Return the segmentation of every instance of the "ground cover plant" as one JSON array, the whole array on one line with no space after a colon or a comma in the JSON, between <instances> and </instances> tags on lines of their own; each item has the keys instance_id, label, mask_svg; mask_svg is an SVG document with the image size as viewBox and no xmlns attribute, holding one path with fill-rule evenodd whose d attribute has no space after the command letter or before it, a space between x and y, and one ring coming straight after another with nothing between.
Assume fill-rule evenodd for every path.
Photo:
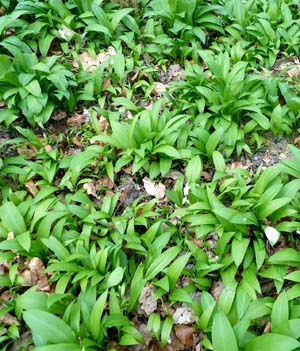
<instances>
[{"instance_id":1,"label":"ground cover plant","mask_svg":"<svg viewBox=\"0 0 300 351\"><path fill-rule=\"evenodd\" d=\"M300 2L296 0L167 0L84 0L0 0L0 351L75 351L121 350L218 351L300 350L300 214L300 57Z\"/></svg>"}]
</instances>

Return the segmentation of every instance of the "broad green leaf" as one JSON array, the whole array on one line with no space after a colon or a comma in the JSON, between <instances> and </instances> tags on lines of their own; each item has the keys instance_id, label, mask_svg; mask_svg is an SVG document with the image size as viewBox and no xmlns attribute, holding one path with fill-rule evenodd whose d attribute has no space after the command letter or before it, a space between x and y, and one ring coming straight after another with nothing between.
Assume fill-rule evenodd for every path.
<instances>
[{"instance_id":1,"label":"broad green leaf","mask_svg":"<svg viewBox=\"0 0 300 351\"><path fill-rule=\"evenodd\" d=\"M287 335L288 331L289 308L287 293L284 290L277 298L273 306L271 316L271 328L272 332L280 334L284 334Z\"/></svg>"},{"instance_id":2,"label":"broad green leaf","mask_svg":"<svg viewBox=\"0 0 300 351\"><path fill-rule=\"evenodd\" d=\"M195 156L188 162L185 173L187 180L189 184L196 183L198 183L201 177L202 171L202 162L200 157L199 156Z\"/></svg>"},{"instance_id":3,"label":"broad green leaf","mask_svg":"<svg viewBox=\"0 0 300 351\"><path fill-rule=\"evenodd\" d=\"M119 344L123 346L125 346L136 345L140 343L134 338L135 337L129 334L125 334L123 335L122 335L119 341Z\"/></svg>"},{"instance_id":4,"label":"broad green leaf","mask_svg":"<svg viewBox=\"0 0 300 351\"><path fill-rule=\"evenodd\" d=\"M242 238L241 240L236 238L234 238L232 242L232 255L235 265L236 263L237 268L242 262L246 253L248 246L250 242L250 239L246 238Z\"/></svg>"},{"instance_id":5,"label":"broad green leaf","mask_svg":"<svg viewBox=\"0 0 300 351\"><path fill-rule=\"evenodd\" d=\"M260 299L258 299L251 302L247 311L243 318L251 320L259 318L270 313L270 307L269 307Z\"/></svg>"},{"instance_id":6,"label":"broad green leaf","mask_svg":"<svg viewBox=\"0 0 300 351\"><path fill-rule=\"evenodd\" d=\"M218 303L218 309L226 315L230 312L232 305L234 301L236 292L237 284L234 280L231 285L225 286L219 298Z\"/></svg>"},{"instance_id":7,"label":"broad green leaf","mask_svg":"<svg viewBox=\"0 0 300 351\"><path fill-rule=\"evenodd\" d=\"M300 282L300 271L298 270L293 272L292 272L286 275L285 278L285 279L290 280L296 282Z\"/></svg>"},{"instance_id":8,"label":"broad green leaf","mask_svg":"<svg viewBox=\"0 0 300 351\"><path fill-rule=\"evenodd\" d=\"M82 351L82 347L77 344L73 343L58 343L56 344L40 346L34 348L35 351Z\"/></svg>"},{"instance_id":9,"label":"broad green leaf","mask_svg":"<svg viewBox=\"0 0 300 351\"><path fill-rule=\"evenodd\" d=\"M7 72L10 69L11 65L11 61L9 56L5 55L0 55L0 78L4 77Z\"/></svg>"},{"instance_id":10,"label":"broad green leaf","mask_svg":"<svg viewBox=\"0 0 300 351\"><path fill-rule=\"evenodd\" d=\"M36 347L47 344L62 343L76 343L76 338L75 334L71 328L63 320L52 314L41 310L36 310L32 309L24 312L23 317L25 321L31 330Z\"/></svg>"},{"instance_id":11,"label":"broad green leaf","mask_svg":"<svg viewBox=\"0 0 300 351\"><path fill-rule=\"evenodd\" d=\"M125 60L123 54L117 54L119 55L114 55L111 60L112 64L113 69L114 67L115 72L120 80L122 80L124 79L125 65Z\"/></svg>"},{"instance_id":12,"label":"broad green leaf","mask_svg":"<svg viewBox=\"0 0 300 351\"><path fill-rule=\"evenodd\" d=\"M216 171L221 172L225 172L226 168L226 165L224 159L222 155L219 151L214 151L212 155L213 161L213 162L215 166Z\"/></svg>"},{"instance_id":13,"label":"broad green leaf","mask_svg":"<svg viewBox=\"0 0 300 351\"><path fill-rule=\"evenodd\" d=\"M21 234L19 234L16 238L17 241L23 249L28 252L29 252L31 245L31 236L29 231L26 232Z\"/></svg>"},{"instance_id":14,"label":"broad green leaf","mask_svg":"<svg viewBox=\"0 0 300 351\"><path fill-rule=\"evenodd\" d=\"M286 265L294 267L299 267L300 265L300 253L295 250L291 248L286 248L277 252L268 259L271 264Z\"/></svg>"},{"instance_id":15,"label":"broad green leaf","mask_svg":"<svg viewBox=\"0 0 300 351\"><path fill-rule=\"evenodd\" d=\"M168 249L158 256L152 263L149 267L146 272L145 278L146 280L150 280L152 279L165 268L166 268L177 255L180 251L180 247L175 246Z\"/></svg>"},{"instance_id":16,"label":"broad green leaf","mask_svg":"<svg viewBox=\"0 0 300 351\"><path fill-rule=\"evenodd\" d=\"M217 312L214 318L212 326L212 342L214 351L238 351L237 343L234 332L230 323L228 319L223 312Z\"/></svg>"},{"instance_id":17,"label":"broad green leaf","mask_svg":"<svg viewBox=\"0 0 300 351\"><path fill-rule=\"evenodd\" d=\"M290 197L285 197L276 199L269 201L267 202L262 205L261 204L257 210L257 216L259 220L262 220L269 216L274 212L291 202L292 198Z\"/></svg>"},{"instance_id":18,"label":"broad green leaf","mask_svg":"<svg viewBox=\"0 0 300 351\"><path fill-rule=\"evenodd\" d=\"M22 233L26 232L26 226L23 217L18 209L13 202L6 202L5 204L0 207L0 218L5 229L12 232L16 235L22 234Z\"/></svg>"},{"instance_id":19,"label":"broad green leaf","mask_svg":"<svg viewBox=\"0 0 300 351\"><path fill-rule=\"evenodd\" d=\"M187 253L177 258L170 266L167 271L167 276L169 280L169 285L171 290L175 288L177 280L182 272L182 271L186 266L189 259L191 255L190 253Z\"/></svg>"},{"instance_id":20,"label":"broad green leaf","mask_svg":"<svg viewBox=\"0 0 300 351\"><path fill-rule=\"evenodd\" d=\"M108 295L108 291L106 290L97 300L93 307L92 308L90 316L89 324L89 328L93 338L97 339L99 335L100 331L101 321L102 315L105 307L106 301Z\"/></svg>"},{"instance_id":21,"label":"broad green leaf","mask_svg":"<svg viewBox=\"0 0 300 351\"><path fill-rule=\"evenodd\" d=\"M173 146L167 145L158 145L153 149L153 153L161 153L172 158L178 159L180 158L180 154L178 152Z\"/></svg>"},{"instance_id":22,"label":"broad green leaf","mask_svg":"<svg viewBox=\"0 0 300 351\"><path fill-rule=\"evenodd\" d=\"M161 341L163 346L166 346L172 330L173 324L173 320L172 318L168 316L165 320L162 325L161 336Z\"/></svg>"},{"instance_id":23,"label":"broad green leaf","mask_svg":"<svg viewBox=\"0 0 300 351\"><path fill-rule=\"evenodd\" d=\"M95 24L91 24L85 27L85 31L88 32L95 32L102 33L108 36L109 37L111 37L111 34L109 30L104 26L100 24L94 23Z\"/></svg>"},{"instance_id":24,"label":"broad green leaf","mask_svg":"<svg viewBox=\"0 0 300 351\"><path fill-rule=\"evenodd\" d=\"M122 281L123 277L123 269L120 267L118 267L110 273L108 278L107 280L104 284L105 289L109 289L109 288L117 285Z\"/></svg>"},{"instance_id":25,"label":"broad green leaf","mask_svg":"<svg viewBox=\"0 0 300 351\"><path fill-rule=\"evenodd\" d=\"M282 108L280 104L278 104L273 111L271 115L271 128L272 132L276 134L280 132L282 127Z\"/></svg>"},{"instance_id":26,"label":"broad green leaf","mask_svg":"<svg viewBox=\"0 0 300 351\"><path fill-rule=\"evenodd\" d=\"M269 333L255 338L246 345L245 350L246 351L280 351L278 350L290 351L296 349L300 347L300 342L299 342L295 339L294 338L283 335L273 333Z\"/></svg>"},{"instance_id":27,"label":"broad green leaf","mask_svg":"<svg viewBox=\"0 0 300 351\"><path fill-rule=\"evenodd\" d=\"M210 158L213 154L213 152L214 152L222 137L223 132L224 132L223 128L219 128L216 130L210 135L206 144L206 148L207 154Z\"/></svg>"},{"instance_id":28,"label":"broad green leaf","mask_svg":"<svg viewBox=\"0 0 300 351\"><path fill-rule=\"evenodd\" d=\"M25 87L26 90L36 97L40 97L42 92L41 93L41 88L39 83L36 79L32 81L26 86Z\"/></svg>"}]
</instances>

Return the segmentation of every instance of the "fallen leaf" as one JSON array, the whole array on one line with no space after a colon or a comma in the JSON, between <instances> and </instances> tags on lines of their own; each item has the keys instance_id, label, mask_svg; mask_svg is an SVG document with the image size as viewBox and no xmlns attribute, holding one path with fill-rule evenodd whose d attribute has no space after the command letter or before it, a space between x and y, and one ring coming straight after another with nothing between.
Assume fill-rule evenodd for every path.
<instances>
[{"instance_id":1,"label":"fallen leaf","mask_svg":"<svg viewBox=\"0 0 300 351\"><path fill-rule=\"evenodd\" d=\"M280 232L279 232L274 228L270 226L266 226L264 230L266 236L268 240L272 247L273 246L278 242L278 241L280 237Z\"/></svg>"},{"instance_id":2,"label":"fallen leaf","mask_svg":"<svg viewBox=\"0 0 300 351\"><path fill-rule=\"evenodd\" d=\"M45 151L50 152L54 149L49 145L48 144L44 146Z\"/></svg>"},{"instance_id":3,"label":"fallen leaf","mask_svg":"<svg viewBox=\"0 0 300 351\"><path fill-rule=\"evenodd\" d=\"M192 326L180 325L175 325L174 329L175 333L176 336L181 343L185 346L189 347L193 346L193 335L196 331Z\"/></svg>"},{"instance_id":4,"label":"fallen leaf","mask_svg":"<svg viewBox=\"0 0 300 351\"><path fill-rule=\"evenodd\" d=\"M165 197L165 186L161 183L156 183L148 178L146 176L143 180L145 190L147 194L155 197L161 199Z\"/></svg>"},{"instance_id":5,"label":"fallen leaf","mask_svg":"<svg viewBox=\"0 0 300 351\"><path fill-rule=\"evenodd\" d=\"M15 235L14 237L14 232L8 232L7 236L7 240L11 240L14 239Z\"/></svg>"},{"instance_id":6,"label":"fallen leaf","mask_svg":"<svg viewBox=\"0 0 300 351\"><path fill-rule=\"evenodd\" d=\"M38 191L37 187L36 186L36 185L33 180L30 180L25 183L25 188L27 189L28 193L32 195L34 197L35 197Z\"/></svg>"},{"instance_id":7,"label":"fallen leaf","mask_svg":"<svg viewBox=\"0 0 300 351\"><path fill-rule=\"evenodd\" d=\"M154 82L154 87L153 92L157 95L162 95L162 93L166 92L166 85L160 82Z\"/></svg>"},{"instance_id":8,"label":"fallen leaf","mask_svg":"<svg viewBox=\"0 0 300 351\"><path fill-rule=\"evenodd\" d=\"M66 40L67 41L71 40L73 36L75 33L74 31L64 25L62 25L62 29L61 29L58 31L62 39Z\"/></svg>"},{"instance_id":9,"label":"fallen leaf","mask_svg":"<svg viewBox=\"0 0 300 351\"><path fill-rule=\"evenodd\" d=\"M56 110L52 113L51 118L52 119L58 121L65 119L67 116L66 112L62 110Z\"/></svg>"},{"instance_id":10,"label":"fallen leaf","mask_svg":"<svg viewBox=\"0 0 300 351\"><path fill-rule=\"evenodd\" d=\"M141 294L139 298L139 310L143 313L144 313L148 316L150 315L157 310L157 301L154 297L155 294L155 290L152 285L146 285L142 290Z\"/></svg>"},{"instance_id":11,"label":"fallen leaf","mask_svg":"<svg viewBox=\"0 0 300 351\"><path fill-rule=\"evenodd\" d=\"M173 80L173 79L178 77L179 76L183 73L184 73L184 69L178 64L173 64L169 66L168 71L168 76L169 80Z\"/></svg>"},{"instance_id":12,"label":"fallen leaf","mask_svg":"<svg viewBox=\"0 0 300 351\"><path fill-rule=\"evenodd\" d=\"M298 136L294 139L293 144L295 145L299 143L300 141L300 136Z\"/></svg>"},{"instance_id":13,"label":"fallen leaf","mask_svg":"<svg viewBox=\"0 0 300 351\"><path fill-rule=\"evenodd\" d=\"M214 281L210 291L216 302L219 298L225 287L224 283L221 281Z\"/></svg>"},{"instance_id":14,"label":"fallen leaf","mask_svg":"<svg viewBox=\"0 0 300 351\"><path fill-rule=\"evenodd\" d=\"M88 121L86 115L77 113L76 112L73 116L67 119L67 124L70 126L80 126Z\"/></svg>"},{"instance_id":15,"label":"fallen leaf","mask_svg":"<svg viewBox=\"0 0 300 351\"><path fill-rule=\"evenodd\" d=\"M176 309L175 312L172 317L174 321L174 324L185 324L183 325L191 324L195 322L195 317L193 312L190 307L183 303L182 306Z\"/></svg>"},{"instance_id":16,"label":"fallen leaf","mask_svg":"<svg viewBox=\"0 0 300 351\"><path fill-rule=\"evenodd\" d=\"M100 185L107 188L112 189L113 189L114 185L114 182L107 176L102 177L99 181L99 185Z\"/></svg>"},{"instance_id":17,"label":"fallen leaf","mask_svg":"<svg viewBox=\"0 0 300 351\"><path fill-rule=\"evenodd\" d=\"M110 125L109 124L109 123L105 117L101 116L99 118L99 128L101 132L103 132L109 130Z\"/></svg>"},{"instance_id":18,"label":"fallen leaf","mask_svg":"<svg viewBox=\"0 0 300 351\"><path fill-rule=\"evenodd\" d=\"M93 72L98 66L107 60L112 56L116 55L117 53L115 49L111 46L108 49L107 53L100 53L94 56L92 56L87 52L83 52L82 54L78 55L78 58L82 66L83 70L88 70L89 72ZM78 65L77 62L73 62L73 64L74 68L78 69Z\"/></svg>"},{"instance_id":19,"label":"fallen leaf","mask_svg":"<svg viewBox=\"0 0 300 351\"><path fill-rule=\"evenodd\" d=\"M52 290L48 282L49 279L47 274L44 272L45 268L42 261L37 257L33 257L28 263L27 265L28 269L22 272L21 277L27 281L21 285L26 286L30 286L37 285L39 286L38 290L41 291L48 291Z\"/></svg>"},{"instance_id":20,"label":"fallen leaf","mask_svg":"<svg viewBox=\"0 0 300 351\"><path fill-rule=\"evenodd\" d=\"M0 324L10 325L14 324L18 326L20 325L20 324L17 318L13 316L9 313L4 314L6 315L0 316Z\"/></svg>"},{"instance_id":21,"label":"fallen leaf","mask_svg":"<svg viewBox=\"0 0 300 351\"><path fill-rule=\"evenodd\" d=\"M83 189L85 189L86 190L88 195L93 195L91 196L97 197L97 192L96 194L97 190L95 184L92 182L88 182L83 184Z\"/></svg>"}]
</instances>

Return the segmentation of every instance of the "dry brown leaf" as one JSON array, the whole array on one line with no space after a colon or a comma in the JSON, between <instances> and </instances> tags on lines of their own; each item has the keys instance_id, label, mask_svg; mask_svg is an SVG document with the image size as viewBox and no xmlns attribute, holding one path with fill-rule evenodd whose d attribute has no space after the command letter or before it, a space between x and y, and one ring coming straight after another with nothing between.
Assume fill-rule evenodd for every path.
<instances>
[{"instance_id":1,"label":"dry brown leaf","mask_svg":"<svg viewBox=\"0 0 300 351\"><path fill-rule=\"evenodd\" d=\"M88 195L93 195L91 196L97 197L97 190L95 184L92 182L87 182L89 183L84 183L82 188L86 190Z\"/></svg>"},{"instance_id":2,"label":"dry brown leaf","mask_svg":"<svg viewBox=\"0 0 300 351\"><path fill-rule=\"evenodd\" d=\"M189 347L193 346L193 335L196 331L192 326L180 325L176 325L174 328L175 334L179 341L185 346Z\"/></svg>"},{"instance_id":3,"label":"dry brown leaf","mask_svg":"<svg viewBox=\"0 0 300 351\"><path fill-rule=\"evenodd\" d=\"M183 73L184 73L184 69L178 64L173 64L169 66L168 70L168 74L169 80L171 80L175 78L176 78Z\"/></svg>"},{"instance_id":4,"label":"dry brown leaf","mask_svg":"<svg viewBox=\"0 0 300 351\"><path fill-rule=\"evenodd\" d=\"M215 300L218 301L219 298L225 287L223 282L221 281L214 281L210 291Z\"/></svg>"},{"instance_id":5,"label":"dry brown leaf","mask_svg":"<svg viewBox=\"0 0 300 351\"><path fill-rule=\"evenodd\" d=\"M109 123L105 117L101 116L99 118L99 128L101 132L107 131L108 130L110 126Z\"/></svg>"},{"instance_id":6,"label":"dry brown leaf","mask_svg":"<svg viewBox=\"0 0 300 351\"><path fill-rule=\"evenodd\" d=\"M52 145L48 145L48 144L44 146L45 151L50 152L54 149L50 146Z\"/></svg>"},{"instance_id":7,"label":"dry brown leaf","mask_svg":"<svg viewBox=\"0 0 300 351\"><path fill-rule=\"evenodd\" d=\"M154 82L154 87L153 92L158 95L160 95L165 92L166 92L166 85L160 82Z\"/></svg>"},{"instance_id":8,"label":"dry brown leaf","mask_svg":"<svg viewBox=\"0 0 300 351\"><path fill-rule=\"evenodd\" d=\"M93 72L98 66L107 60L112 56L116 55L117 53L115 49L111 46L108 49L107 53L100 53L97 55L92 57L88 52L83 52L82 54L78 55L78 58L81 63L84 70L88 70L89 72ZM73 66L78 69L78 65L77 62L73 62Z\"/></svg>"},{"instance_id":9,"label":"dry brown leaf","mask_svg":"<svg viewBox=\"0 0 300 351\"><path fill-rule=\"evenodd\" d=\"M165 185L164 185L161 183L156 183L148 178L146 176L143 180L145 190L147 194L155 197L161 199L165 197Z\"/></svg>"},{"instance_id":10,"label":"dry brown leaf","mask_svg":"<svg viewBox=\"0 0 300 351\"><path fill-rule=\"evenodd\" d=\"M83 114L75 113L73 116L67 119L67 124L70 126L80 126L88 121L85 115Z\"/></svg>"},{"instance_id":11,"label":"dry brown leaf","mask_svg":"<svg viewBox=\"0 0 300 351\"><path fill-rule=\"evenodd\" d=\"M52 290L48 282L48 275L44 272L45 268L41 260L37 257L34 257L27 263L28 269L22 272L22 278L26 280L26 283L22 284L24 286L32 286L37 284L39 286L38 290L43 291L48 291Z\"/></svg>"},{"instance_id":12,"label":"dry brown leaf","mask_svg":"<svg viewBox=\"0 0 300 351\"><path fill-rule=\"evenodd\" d=\"M185 304L183 303L181 307L176 308L175 312L172 317L174 322L174 324L182 324L186 325L191 324L195 322L195 317L193 312L192 309Z\"/></svg>"},{"instance_id":13,"label":"dry brown leaf","mask_svg":"<svg viewBox=\"0 0 300 351\"><path fill-rule=\"evenodd\" d=\"M112 189L113 189L114 185L114 182L107 176L102 177L99 181L99 185L100 185L107 188Z\"/></svg>"},{"instance_id":14,"label":"dry brown leaf","mask_svg":"<svg viewBox=\"0 0 300 351\"><path fill-rule=\"evenodd\" d=\"M13 316L9 313L4 314L6 315L0 316L0 324L10 325L14 324L18 326L20 325L20 324L17 318Z\"/></svg>"},{"instance_id":15,"label":"dry brown leaf","mask_svg":"<svg viewBox=\"0 0 300 351\"><path fill-rule=\"evenodd\" d=\"M38 191L37 187L36 186L36 185L33 180L29 180L29 181L25 183L25 188L27 189L28 193L32 195L34 197L35 197Z\"/></svg>"},{"instance_id":16,"label":"dry brown leaf","mask_svg":"<svg viewBox=\"0 0 300 351\"><path fill-rule=\"evenodd\" d=\"M295 80L299 80L300 76L300 67L298 64L297 66L290 69L286 72L286 75L291 78Z\"/></svg>"},{"instance_id":17,"label":"dry brown leaf","mask_svg":"<svg viewBox=\"0 0 300 351\"><path fill-rule=\"evenodd\" d=\"M52 119L58 121L59 121L66 118L67 116L66 112L62 110L56 110L52 113L51 118Z\"/></svg>"},{"instance_id":18,"label":"dry brown leaf","mask_svg":"<svg viewBox=\"0 0 300 351\"><path fill-rule=\"evenodd\" d=\"M10 231L12 232L8 232L7 236L7 240L11 240L15 238L14 232Z\"/></svg>"},{"instance_id":19,"label":"dry brown leaf","mask_svg":"<svg viewBox=\"0 0 300 351\"><path fill-rule=\"evenodd\" d=\"M74 31L64 25L62 25L62 29L61 29L58 31L62 39L67 40L65 41L69 41L72 38L75 33Z\"/></svg>"},{"instance_id":20,"label":"dry brown leaf","mask_svg":"<svg viewBox=\"0 0 300 351\"><path fill-rule=\"evenodd\" d=\"M298 144L300 141L300 136L299 136L295 138L293 142L294 145Z\"/></svg>"},{"instance_id":21,"label":"dry brown leaf","mask_svg":"<svg viewBox=\"0 0 300 351\"><path fill-rule=\"evenodd\" d=\"M141 294L139 298L139 311L140 309L142 313L144 313L148 316L150 315L157 310L157 301L154 297L155 293L155 288L151 285L146 285L142 290Z\"/></svg>"}]
</instances>

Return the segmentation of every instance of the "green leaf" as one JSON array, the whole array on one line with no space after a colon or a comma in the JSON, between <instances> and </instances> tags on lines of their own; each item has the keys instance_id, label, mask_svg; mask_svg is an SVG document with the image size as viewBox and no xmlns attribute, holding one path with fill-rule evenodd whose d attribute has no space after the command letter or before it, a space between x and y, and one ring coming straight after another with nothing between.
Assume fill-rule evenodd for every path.
<instances>
[{"instance_id":1,"label":"green leaf","mask_svg":"<svg viewBox=\"0 0 300 351\"><path fill-rule=\"evenodd\" d=\"M230 285L226 286L225 287L222 292L220 296L218 301L218 305L219 311L223 312L226 316L230 311L235 297L236 292L237 284L234 280Z\"/></svg>"},{"instance_id":2,"label":"green leaf","mask_svg":"<svg viewBox=\"0 0 300 351\"><path fill-rule=\"evenodd\" d=\"M170 266L167 271L167 276L169 280L169 285L171 290L175 288L176 284L177 281L180 275L187 264L188 261L191 255L191 253L187 253L177 258Z\"/></svg>"},{"instance_id":3,"label":"green leaf","mask_svg":"<svg viewBox=\"0 0 300 351\"><path fill-rule=\"evenodd\" d=\"M25 321L31 330L36 347L37 346L48 344L61 343L76 343L76 338L75 334L71 328L63 320L52 314L41 310L36 310L32 309L24 312L23 317Z\"/></svg>"},{"instance_id":4,"label":"green leaf","mask_svg":"<svg viewBox=\"0 0 300 351\"><path fill-rule=\"evenodd\" d=\"M213 162L215 166L216 171L221 172L225 172L226 168L225 162L223 157L221 153L218 151L214 151L212 155L213 161Z\"/></svg>"},{"instance_id":5,"label":"green leaf","mask_svg":"<svg viewBox=\"0 0 300 351\"><path fill-rule=\"evenodd\" d=\"M287 336L273 333L269 333L255 338L248 343L245 348L245 351L280 351L278 350L290 351L296 349L300 347L300 343L295 339Z\"/></svg>"},{"instance_id":6,"label":"green leaf","mask_svg":"<svg viewBox=\"0 0 300 351\"><path fill-rule=\"evenodd\" d=\"M161 341L163 346L166 346L172 330L173 324L173 320L172 318L168 316L163 323L161 333Z\"/></svg>"},{"instance_id":7,"label":"green leaf","mask_svg":"<svg viewBox=\"0 0 300 351\"><path fill-rule=\"evenodd\" d=\"M56 343L58 344L50 345L39 346L35 348L34 347L34 351L81 351L82 349L82 347L77 344L73 343Z\"/></svg>"},{"instance_id":8,"label":"green leaf","mask_svg":"<svg viewBox=\"0 0 300 351\"><path fill-rule=\"evenodd\" d=\"M119 55L114 55L111 60L112 64L113 69L114 67L115 72L120 80L123 80L125 75L125 60L123 55L121 54L117 54Z\"/></svg>"},{"instance_id":9,"label":"green leaf","mask_svg":"<svg viewBox=\"0 0 300 351\"><path fill-rule=\"evenodd\" d=\"M273 111L271 115L271 129L274 134L275 132L275 134L280 132L282 127L282 108L280 104L278 104Z\"/></svg>"},{"instance_id":10,"label":"green leaf","mask_svg":"<svg viewBox=\"0 0 300 351\"><path fill-rule=\"evenodd\" d=\"M212 342L214 351L238 351L237 341L233 330L231 325L228 319L223 312L218 312L215 316L213 321L212 328Z\"/></svg>"},{"instance_id":11,"label":"green leaf","mask_svg":"<svg viewBox=\"0 0 300 351\"><path fill-rule=\"evenodd\" d=\"M118 267L110 273L108 278L107 280L104 284L105 289L109 289L109 288L117 285L122 281L123 277L123 269L120 267Z\"/></svg>"},{"instance_id":12,"label":"green leaf","mask_svg":"<svg viewBox=\"0 0 300 351\"><path fill-rule=\"evenodd\" d=\"M108 291L106 290L97 300L93 307L92 308L90 316L89 324L89 328L92 335L96 340L98 336L99 336L101 323L101 319L104 309L106 302Z\"/></svg>"},{"instance_id":13,"label":"green leaf","mask_svg":"<svg viewBox=\"0 0 300 351\"><path fill-rule=\"evenodd\" d=\"M2 222L3 227L7 230L12 232L16 235L22 234L22 233L26 232L26 226L23 217L16 206L15 206L13 202L6 202L5 204L0 207L0 218Z\"/></svg>"},{"instance_id":14,"label":"green leaf","mask_svg":"<svg viewBox=\"0 0 300 351\"><path fill-rule=\"evenodd\" d=\"M250 239L246 238L239 239L235 238L234 238L232 242L232 257L237 267L241 264L243 260L247 250L248 246L250 242Z\"/></svg>"},{"instance_id":15,"label":"green leaf","mask_svg":"<svg viewBox=\"0 0 300 351\"><path fill-rule=\"evenodd\" d=\"M0 55L0 78L4 77L7 72L10 68L12 64L11 65L10 57L6 55Z\"/></svg>"},{"instance_id":16,"label":"green leaf","mask_svg":"<svg viewBox=\"0 0 300 351\"><path fill-rule=\"evenodd\" d=\"M159 145L154 148L153 153L161 153L172 158L178 159L180 158L180 154L178 152L173 146L167 145Z\"/></svg>"},{"instance_id":17,"label":"green leaf","mask_svg":"<svg viewBox=\"0 0 300 351\"><path fill-rule=\"evenodd\" d=\"M111 37L111 33L110 32L105 26L95 23L93 24L91 24L85 27L85 31L88 32L95 32L102 33L108 36L109 37Z\"/></svg>"},{"instance_id":18,"label":"green leaf","mask_svg":"<svg viewBox=\"0 0 300 351\"><path fill-rule=\"evenodd\" d=\"M224 131L223 128L219 128L213 132L209 137L206 144L206 149L208 157L211 157L216 148L220 141Z\"/></svg>"},{"instance_id":19,"label":"green leaf","mask_svg":"<svg viewBox=\"0 0 300 351\"><path fill-rule=\"evenodd\" d=\"M272 332L287 335L288 331L289 308L287 293L284 290L278 297L275 302L272 309L271 318L271 328Z\"/></svg>"},{"instance_id":20,"label":"green leaf","mask_svg":"<svg viewBox=\"0 0 300 351\"><path fill-rule=\"evenodd\" d=\"M185 173L188 183L190 184L199 182L202 172L202 161L200 157L199 156L195 156L188 162Z\"/></svg>"},{"instance_id":21,"label":"green leaf","mask_svg":"<svg viewBox=\"0 0 300 351\"><path fill-rule=\"evenodd\" d=\"M298 270L293 272L292 272L286 275L285 278L285 279L290 280L296 282L300 282L300 271Z\"/></svg>"},{"instance_id":22,"label":"green leaf","mask_svg":"<svg viewBox=\"0 0 300 351\"><path fill-rule=\"evenodd\" d=\"M37 97L41 97L42 91L41 93L41 88L39 82L37 80L33 80L26 86L25 87L26 90L33 95Z\"/></svg>"},{"instance_id":23,"label":"green leaf","mask_svg":"<svg viewBox=\"0 0 300 351\"><path fill-rule=\"evenodd\" d=\"M123 346L136 345L140 343L134 338L135 337L129 334L125 334L123 335L122 335L119 341L119 344Z\"/></svg>"},{"instance_id":24,"label":"green leaf","mask_svg":"<svg viewBox=\"0 0 300 351\"><path fill-rule=\"evenodd\" d=\"M29 252L31 245L31 236L29 231L23 233L18 235L16 238L17 241L20 245L25 251Z\"/></svg>"},{"instance_id":25,"label":"green leaf","mask_svg":"<svg viewBox=\"0 0 300 351\"><path fill-rule=\"evenodd\" d=\"M168 249L158 256L149 267L146 272L146 276L145 278L146 280L150 280L152 279L166 267L177 255L180 251L180 247L175 246Z\"/></svg>"},{"instance_id":26,"label":"green leaf","mask_svg":"<svg viewBox=\"0 0 300 351\"><path fill-rule=\"evenodd\" d=\"M282 197L284 198L280 198L270 201L266 202L259 206L259 207L257 210L257 216L259 220L260 220L264 219L270 215L274 212L291 202L292 198L290 197Z\"/></svg>"},{"instance_id":27,"label":"green leaf","mask_svg":"<svg viewBox=\"0 0 300 351\"><path fill-rule=\"evenodd\" d=\"M277 252L269 258L269 263L273 264L286 265L294 267L299 267L300 265L300 253L295 250L291 248L287 248L281 250Z\"/></svg>"}]
</instances>

